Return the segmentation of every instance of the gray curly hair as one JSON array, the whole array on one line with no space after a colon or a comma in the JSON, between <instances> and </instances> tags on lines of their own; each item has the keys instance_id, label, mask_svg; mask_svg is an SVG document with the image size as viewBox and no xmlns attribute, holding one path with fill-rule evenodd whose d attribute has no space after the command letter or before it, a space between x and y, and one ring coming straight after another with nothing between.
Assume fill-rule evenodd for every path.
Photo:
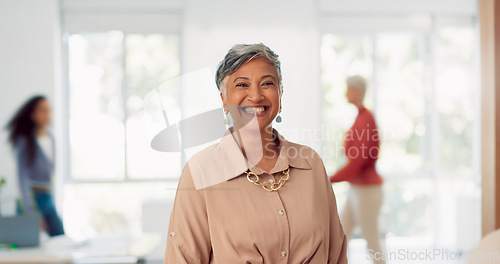
<instances>
[{"instance_id":1,"label":"gray curly hair","mask_svg":"<svg viewBox=\"0 0 500 264\"><path fill-rule=\"evenodd\" d=\"M218 64L215 79L218 88L224 97L226 93L226 78L244 64L256 58L260 58L266 60L275 67L278 74L279 82L279 92L281 93L283 88L282 83L281 68L281 64L278 58L279 56L268 47L261 43L256 44L237 44L232 47L225 56L223 60Z\"/></svg>"}]
</instances>

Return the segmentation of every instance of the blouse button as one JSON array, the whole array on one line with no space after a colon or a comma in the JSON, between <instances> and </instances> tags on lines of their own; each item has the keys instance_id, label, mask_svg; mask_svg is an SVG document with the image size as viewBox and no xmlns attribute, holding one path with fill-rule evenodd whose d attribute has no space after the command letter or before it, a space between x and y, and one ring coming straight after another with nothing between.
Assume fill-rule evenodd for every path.
<instances>
[{"instance_id":1,"label":"blouse button","mask_svg":"<svg viewBox=\"0 0 500 264\"><path fill-rule=\"evenodd\" d=\"M176 236L175 235L175 232L171 232L170 235L172 237Z\"/></svg>"},{"instance_id":2,"label":"blouse button","mask_svg":"<svg viewBox=\"0 0 500 264\"><path fill-rule=\"evenodd\" d=\"M284 211L283 210L279 210L278 213L280 215L284 215Z\"/></svg>"},{"instance_id":3,"label":"blouse button","mask_svg":"<svg viewBox=\"0 0 500 264\"><path fill-rule=\"evenodd\" d=\"M282 251L281 254L284 258L287 254L287 252L286 251Z\"/></svg>"}]
</instances>

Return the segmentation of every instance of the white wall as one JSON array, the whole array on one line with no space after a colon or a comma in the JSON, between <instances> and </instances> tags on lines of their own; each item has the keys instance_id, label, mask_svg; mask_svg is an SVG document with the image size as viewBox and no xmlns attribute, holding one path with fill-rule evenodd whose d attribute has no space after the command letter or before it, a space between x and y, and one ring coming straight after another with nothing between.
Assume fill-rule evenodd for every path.
<instances>
[{"instance_id":1,"label":"white wall","mask_svg":"<svg viewBox=\"0 0 500 264\"><path fill-rule=\"evenodd\" d=\"M10 118L20 105L29 97L35 94L44 94L53 102L55 95L55 90L59 84L57 68L60 64L60 57L59 8L57 0L0 0L0 79L2 83L0 87L0 124L2 128L0 132L0 177L7 177L7 186L2 191L0 199L7 203L18 193L15 164L10 147L7 143L7 131L3 129Z\"/></svg>"}]
</instances>

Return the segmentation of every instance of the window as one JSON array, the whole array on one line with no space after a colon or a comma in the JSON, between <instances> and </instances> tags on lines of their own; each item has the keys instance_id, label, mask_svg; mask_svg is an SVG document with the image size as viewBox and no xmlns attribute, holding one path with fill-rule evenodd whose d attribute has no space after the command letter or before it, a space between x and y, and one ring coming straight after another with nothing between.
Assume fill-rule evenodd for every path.
<instances>
[{"instance_id":1,"label":"window","mask_svg":"<svg viewBox=\"0 0 500 264\"><path fill-rule=\"evenodd\" d=\"M69 224L67 232L76 237L88 236L94 233L121 232L135 232L140 230L140 207L143 200L169 197L174 195L165 189L174 188L181 171L181 153L164 153L153 150L150 146L152 137L166 126L162 117L148 113L144 100L147 94L164 83L180 74L179 43L179 34L145 34L127 33L120 31L106 31L104 32L74 32L66 35L68 69L69 125L69 171L64 189L64 216Z\"/></svg>"},{"instance_id":2,"label":"window","mask_svg":"<svg viewBox=\"0 0 500 264\"><path fill-rule=\"evenodd\" d=\"M153 135L165 127L161 120L152 119L144 109L143 101L146 94L170 79L179 75L180 69L178 45L178 36L157 34L142 35L138 34L125 34L119 30L100 33L75 33L70 35L68 43L69 71L70 139L71 177L76 180L112 180L178 177L181 163L179 154L167 154L151 150L149 142Z\"/></svg>"},{"instance_id":3,"label":"window","mask_svg":"<svg viewBox=\"0 0 500 264\"><path fill-rule=\"evenodd\" d=\"M330 137L325 141L326 148L339 151L324 154L327 170L332 173L346 161L340 151L344 133L352 124L357 113L355 107L348 105L344 97L346 76L358 74L367 78L368 88L365 100L366 106L374 112L381 135L381 149L378 170L386 180L384 203L381 216L387 248L429 247L468 250L480 240L480 222L479 143L479 83L477 77L476 62L477 58L476 31L473 23L438 23L434 20L430 30L381 31L352 34L328 32L321 35L321 79L324 98L323 119L326 127L333 132L339 129L342 133L329 133ZM339 198L340 210L348 187L342 184L334 186ZM477 217L461 217L464 215L472 215Z\"/></svg>"}]
</instances>

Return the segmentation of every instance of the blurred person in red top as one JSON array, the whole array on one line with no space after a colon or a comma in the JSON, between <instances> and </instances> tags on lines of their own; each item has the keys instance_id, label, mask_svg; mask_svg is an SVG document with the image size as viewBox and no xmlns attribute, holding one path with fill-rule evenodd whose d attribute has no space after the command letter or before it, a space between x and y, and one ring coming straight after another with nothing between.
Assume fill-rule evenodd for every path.
<instances>
[{"instance_id":1,"label":"blurred person in red top","mask_svg":"<svg viewBox=\"0 0 500 264\"><path fill-rule=\"evenodd\" d=\"M347 201L341 216L341 223L348 240L352 237L354 227L361 226L362 236L367 242L367 256L375 263L384 263L380 243L380 235L378 227L378 219L383 197L382 188L383 178L377 173L375 164L378 158L380 145L379 135L374 116L371 112L364 107L363 102L366 90L366 80L357 74L346 79L347 86L346 97L349 103L355 105L358 109L358 115L352 127L346 132L344 140L344 154L347 160L346 164L337 171L334 175L330 176L330 183L346 181L350 183L350 188Z\"/></svg>"}]
</instances>

